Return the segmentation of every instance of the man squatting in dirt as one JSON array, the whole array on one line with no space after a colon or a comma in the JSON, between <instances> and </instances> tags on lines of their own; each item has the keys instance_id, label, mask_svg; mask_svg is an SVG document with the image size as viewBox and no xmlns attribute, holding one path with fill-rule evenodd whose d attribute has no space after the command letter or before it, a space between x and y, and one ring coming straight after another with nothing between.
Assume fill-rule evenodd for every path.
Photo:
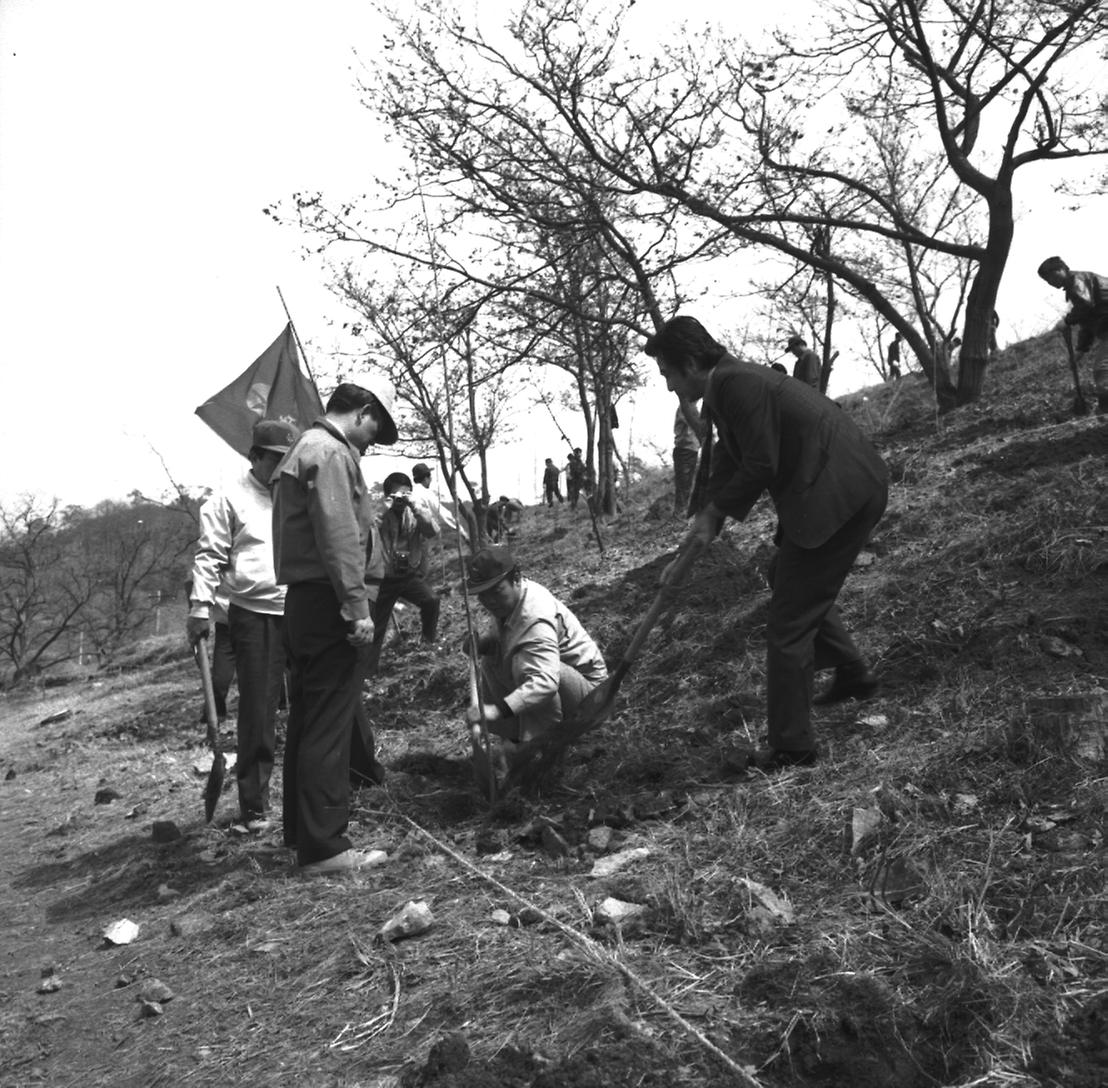
<instances>
[{"instance_id":1,"label":"man squatting in dirt","mask_svg":"<svg viewBox=\"0 0 1108 1088\"><path fill-rule=\"evenodd\" d=\"M840 407L800 380L730 356L694 318L679 316L670 320L644 344L644 352L655 359L669 390L692 402L701 397L707 429L693 502L697 510L688 535L706 546L717 536L727 516L743 521L763 492L768 491L778 514L777 553L768 574L772 592L767 629L767 746L754 753L752 764L768 773L789 765L814 763L818 755L811 717L814 670L836 667L834 682L820 702L866 697L874 693L878 681L844 628L835 603L849 570L883 513L887 502L887 470L874 447Z\"/></svg>"},{"instance_id":2,"label":"man squatting in dirt","mask_svg":"<svg viewBox=\"0 0 1108 1088\"><path fill-rule=\"evenodd\" d=\"M517 743L533 740L558 728L566 717L571 717L587 694L607 678L607 667L597 646L570 609L541 584L524 578L512 553L507 546L492 546L479 550L468 563L468 590L493 617L493 628L478 638L482 708L469 707L466 720L472 727L483 716L489 732L503 739L503 761L510 767ZM475 767L480 774L480 759L475 759Z\"/></svg>"},{"instance_id":3,"label":"man squatting in dirt","mask_svg":"<svg viewBox=\"0 0 1108 1088\"><path fill-rule=\"evenodd\" d=\"M228 594L227 623L239 688L236 754L236 768L241 828L252 833L268 829L269 789L275 754L275 720L284 679L285 656L283 641L284 588L276 583L272 545L272 501L269 482L278 464L300 434L297 428L282 421L264 420L254 423L248 470L220 492L212 493L200 507L200 533L191 576L190 607L185 634L194 646L207 635L221 582Z\"/></svg>"},{"instance_id":4,"label":"man squatting in dirt","mask_svg":"<svg viewBox=\"0 0 1108 1088\"><path fill-rule=\"evenodd\" d=\"M296 848L301 874L315 875L355 870L368 863L368 855L353 849L348 836L352 721L356 720L374 627L371 612L371 591L366 582L367 556L373 537L373 511L359 462L370 445L393 445L399 436L391 413L396 391L384 376L367 371L358 384L341 383L331 395L324 414L300 438L276 469L274 500L274 550L277 581L287 586L284 635L291 672L290 706L283 771L284 844Z\"/></svg>"},{"instance_id":5,"label":"man squatting in dirt","mask_svg":"<svg viewBox=\"0 0 1108 1088\"><path fill-rule=\"evenodd\" d=\"M1094 348L1093 373L1097 399L1097 415L1108 414L1108 278L1091 272L1070 270L1063 258L1053 256L1044 261L1037 270L1040 277L1053 287L1063 290L1071 309L1062 319L1068 336L1070 328L1077 327L1078 333L1075 347L1078 353L1083 354Z\"/></svg>"}]
</instances>

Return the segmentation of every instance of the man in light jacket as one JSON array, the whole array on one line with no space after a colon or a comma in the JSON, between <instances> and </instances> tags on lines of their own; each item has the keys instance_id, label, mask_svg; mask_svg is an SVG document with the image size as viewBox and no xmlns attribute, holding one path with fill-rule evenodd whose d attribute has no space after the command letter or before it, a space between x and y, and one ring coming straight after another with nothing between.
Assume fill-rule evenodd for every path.
<instances>
[{"instance_id":1,"label":"man in light jacket","mask_svg":"<svg viewBox=\"0 0 1108 1088\"><path fill-rule=\"evenodd\" d=\"M192 644L207 636L221 586L228 598L227 624L239 687L236 763L241 828L252 833L268 829L269 789L275 750L275 720L284 678L283 620L285 589L276 582L273 562L271 477L278 464L300 433L289 423L263 419L254 425L248 470L221 492L212 494L200 507L200 536L191 574L190 608L185 630Z\"/></svg>"},{"instance_id":2,"label":"man in light jacket","mask_svg":"<svg viewBox=\"0 0 1108 1088\"><path fill-rule=\"evenodd\" d=\"M477 649L479 653L482 707L467 710L468 724L475 725L483 714L489 732L503 739L509 765L516 745L540 737L556 729L609 674L599 648L570 609L539 583L523 578L514 554L505 546L490 546L474 554L468 567L468 592L475 595L493 619L492 628L479 637Z\"/></svg>"}]
</instances>

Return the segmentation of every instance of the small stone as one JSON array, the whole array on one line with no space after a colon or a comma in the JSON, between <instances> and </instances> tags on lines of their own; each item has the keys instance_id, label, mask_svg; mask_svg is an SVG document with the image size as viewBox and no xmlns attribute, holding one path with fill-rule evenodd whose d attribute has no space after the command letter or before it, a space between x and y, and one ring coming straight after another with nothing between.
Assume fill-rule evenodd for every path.
<instances>
[{"instance_id":1,"label":"small stone","mask_svg":"<svg viewBox=\"0 0 1108 1088\"><path fill-rule=\"evenodd\" d=\"M543 920L543 914L535 908L525 907L518 912L510 916L509 925L515 928L520 928L535 924Z\"/></svg>"},{"instance_id":2,"label":"small stone","mask_svg":"<svg viewBox=\"0 0 1108 1088\"><path fill-rule=\"evenodd\" d=\"M174 822L166 820L167 821L154 821L152 828L152 837L154 842L163 844L175 841L182 837L182 833Z\"/></svg>"},{"instance_id":3,"label":"small stone","mask_svg":"<svg viewBox=\"0 0 1108 1088\"><path fill-rule=\"evenodd\" d=\"M156 892L157 898L161 901L167 901L180 896L180 891L164 883L159 885Z\"/></svg>"},{"instance_id":4,"label":"small stone","mask_svg":"<svg viewBox=\"0 0 1108 1088\"><path fill-rule=\"evenodd\" d=\"M609 924L618 924L642 914L646 909L643 905L630 903L611 897L606 897L595 910L596 921Z\"/></svg>"},{"instance_id":5,"label":"small stone","mask_svg":"<svg viewBox=\"0 0 1108 1088\"><path fill-rule=\"evenodd\" d=\"M116 979L114 985L116 989L125 988L133 984L135 978L131 975L126 973L121 973Z\"/></svg>"},{"instance_id":6,"label":"small stone","mask_svg":"<svg viewBox=\"0 0 1108 1088\"><path fill-rule=\"evenodd\" d=\"M140 1008L140 1017L145 1018L153 1018L163 1015L164 1011L163 1007L158 1002L142 1001Z\"/></svg>"},{"instance_id":7,"label":"small stone","mask_svg":"<svg viewBox=\"0 0 1108 1088\"><path fill-rule=\"evenodd\" d=\"M37 992L41 994L45 994L57 992L61 989L63 984L60 978L56 974L52 974L44 978L38 987Z\"/></svg>"},{"instance_id":8,"label":"small stone","mask_svg":"<svg viewBox=\"0 0 1108 1088\"><path fill-rule=\"evenodd\" d=\"M511 915L507 910L501 909L494 909L490 915L490 921L494 924L504 926L510 925L511 920Z\"/></svg>"},{"instance_id":9,"label":"small stone","mask_svg":"<svg viewBox=\"0 0 1108 1088\"><path fill-rule=\"evenodd\" d=\"M14 780L17 776L17 772L15 768L11 766L8 770L5 775L5 781L10 781Z\"/></svg>"},{"instance_id":10,"label":"small stone","mask_svg":"<svg viewBox=\"0 0 1108 1088\"><path fill-rule=\"evenodd\" d=\"M597 853L606 853L610 846L613 836L613 829L605 825L590 828L588 832L586 842L589 849Z\"/></svg>"},{"instance_id":11,"label":"small stone","mask_svg":"<svg viewBox=\"0 0 1108 1088\"><path fill-rule=\"evenodd\" d=\"M150 978L143 982L135 999L161 1005L173 999L174 993L167 985L157 978Z\"/></svg>"},{"instance_id":12,"label":"small stone","mask_svg":"<svg viewBox=\"0 0 1108 1088\"><path fill-rule=\"evenodd\" d=\"M119 799L123 796L112 788L102 788L97 790L94 796L94 805L103 805L112 803L115 799Z\"/></svg>"},{"instance_id":13,"label":"small stone","mask_svg":"<svg viewBox=\"0 0 1108 1088\"><path fill-rule=\"evenodd\" d=\"M856 856L861 853L870 842L876 837L884 819L882 812L879 808L853 808L850 827L850 854Z\"/></svg>"},{"instance_id":14,"label":"small stone","mask_svg":"<svg viewBox=\"0 0 1108 1088\"><path fill-rule=\"evenodd\" d=\"M597 860L590 871L589 876L594 878L610 876L633 862L650 856L651 852L648 847L638 847L636 848L629 848Z\"/></svg>"}]
</instances>

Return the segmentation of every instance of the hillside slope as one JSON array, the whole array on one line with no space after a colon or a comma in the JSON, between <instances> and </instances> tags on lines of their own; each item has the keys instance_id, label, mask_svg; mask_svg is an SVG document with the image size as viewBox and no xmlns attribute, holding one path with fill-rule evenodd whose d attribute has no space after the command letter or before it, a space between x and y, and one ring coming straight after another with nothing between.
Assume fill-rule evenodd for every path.
<instances>
[{"instance_id":1,"label":"hillside slope","mask_svg":"<svg viewBox=\"0 0 1108 1088\"><path fill-rule=\"evenodd\" d=\"M195 675L181 638L135 647L130 669L84 686L7 698L0 730L3 966L0 1083L436 1086L768 1086L1102 1085L1108 1075L1108 916L1104 878L1108 632L1108 423L1069 417L1068 373L1047 338L1006 350L992 367L985 402L938 420L918 377L843 399L884 452L895 479L888 512L843 593L845 617L884 679L877 699L821 711L816 723L825 759L770 779L742 768L763 727L765 582L774 518L763 503L745 525L729 527L697 565L682 601L659 625L622 688L616 713L569 754L562 777L536 801L510 798L491 812L469 782L461 715L466 689L464 659L453 652L466 623L456 591L445 597L442 648L419 651L412 616L403 614L368 700L389 782L358 794L356 841L389 851L384 866L346 881L301 882L277 834L245 840L230 833L231 794L205 827L200 798L206 767ZM515 544L524 571L570 601L613 663L620 657L684 528L669 513L668 483L658 475L635 483L597 548L585 510L529 508ZM386 918L410 899L427 899L436 919L429 933L389 946L372 939ZM103 947L101 930L123 916L141 924L134 944ZM134 997L155 976L175 992L157 1014ZM641 854L610 875L592 875L595 863L638 847ZM608 897L643 908L618 925L603 920ZM182 838L154 843L152 821L175 820Z\"/></svg>"}]
</instances>

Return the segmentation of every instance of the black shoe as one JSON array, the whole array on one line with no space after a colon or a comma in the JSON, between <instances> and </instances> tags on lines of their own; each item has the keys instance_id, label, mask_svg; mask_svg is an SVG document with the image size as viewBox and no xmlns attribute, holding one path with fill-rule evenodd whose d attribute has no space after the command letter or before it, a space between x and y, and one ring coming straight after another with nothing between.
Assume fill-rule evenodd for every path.
<instances>
[{"instance_id":1,"label":"black shoe","mask_svg":"<svg viewBox=\"0 0 1108 1088\"><path fill-rule=\"evenodd\" d=\"M851 668L847 667L836 668L833 684L827 690L813 699L813 705L828 705L850 699L863 700L872 697L879 687L879 681L875 673L865 666Z\"/></svg>"},{"instance_id":2,"label":"black shoe","mask_svg":"<svg viewBox=\"0 0 1108 1088\"><path fill-rule=\"evenodd\" d=\"M797 766L812 766L817 762L818 756L816 749L796 751L781 750L770 747L758 748L750 757L749 766L766 774L771 774L788 767Z\"/></svg>"}]
</instances>

